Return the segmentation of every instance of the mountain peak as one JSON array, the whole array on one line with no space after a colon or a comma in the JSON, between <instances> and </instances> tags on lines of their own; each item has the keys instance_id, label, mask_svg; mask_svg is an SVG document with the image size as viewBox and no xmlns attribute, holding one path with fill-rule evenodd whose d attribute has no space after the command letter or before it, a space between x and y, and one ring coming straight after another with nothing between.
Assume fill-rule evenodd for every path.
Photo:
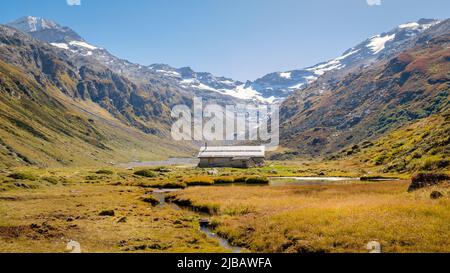
<instances>
[{"instance_id":1,"label":"mountain peak","mask_svg":"<svg viewBox=\"0 0 450 273\"><path fill-rule=\"evenodd\" d=\"M24 32L35 32L47 29L56 29L61 28L56 22L44 18L31 16L27 16L18 19L12 22L8 23L8 25Z\"/></svg>"},{"instance_id":2,"label":"mountain peak","mask_svg":"<svg viewBox=\"0 0 450 273\"><path fill-rule=\"evenodd\" d=\"M417 23L422 25L425 24L431 24L436 22L440 20L435 19L423 18L422 18L418 20Z\"/></svg>"},{"instance_id":3,"label":"mountain peak","mask_svg":"<svg viewBox=\"0 0 450 273\"><path fill-rule=\"evenodd\" d=\"M9 23L7 25L18 30L29 34L35 38L39 40L44 41L50 43L66 43L72 41L84 41L76 32L69 28L60 25L54 21L45 18L39 17L30 16L26 16Z\"/></svg>"},{"instance_id":4,"label":"mountain peak","mask_svg":"<svg viewBox=\"0 0 450 273\"><path fill-rule=\"evenodd\" d=\"M398 28L403 29L407 29L422 30L422 31L427 29L437 24L442 21L435 19L428 19L422 18L415 22L411 22L399 25Z\"/></svg>"}]
</instances>

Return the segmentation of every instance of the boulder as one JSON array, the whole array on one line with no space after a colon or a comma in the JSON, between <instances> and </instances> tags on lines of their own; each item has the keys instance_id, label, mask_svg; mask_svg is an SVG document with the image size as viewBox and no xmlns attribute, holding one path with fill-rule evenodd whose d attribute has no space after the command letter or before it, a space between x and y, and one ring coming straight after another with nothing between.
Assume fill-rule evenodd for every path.
<instances>
[{"instance_id":1,"label":"boulder","mask_svg":"<svg viewBox=\"0 0 450 273\"><path fill-rule=\"evenodd\" d=\"M434 200L436 200L442 198L444 196L441 192L435 191L434 191L430 194L430 198Z\"/></svg>"},{"instance_id":2,"label":"boulder","mask_svg":"<svg viewBox=\"0 0 450 273\"><path fill-rule=\"evenodd\" d=\"M115 211L113 210L104 210L100 212L99 215L102 216L115 216Z\"/></svg>"},{"instance_id":3,"label":"boulder","mask_svg":"<svg viewBox=\"0 0 450 273\"><path fill-rule=\"evenodd\" d=\"M423 188L432 186L437 185L445 181L450 181L450 176L445 174L437 173L421 173L414 175L412 178L412 182L408 190L408 192L410 192Z\"/></svg>"}]
</instances>

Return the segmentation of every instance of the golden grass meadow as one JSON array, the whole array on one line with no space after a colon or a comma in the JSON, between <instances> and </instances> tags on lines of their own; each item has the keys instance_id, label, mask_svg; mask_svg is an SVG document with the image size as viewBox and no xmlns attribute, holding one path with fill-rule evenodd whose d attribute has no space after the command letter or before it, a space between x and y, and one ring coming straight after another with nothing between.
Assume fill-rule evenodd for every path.
<instances>
[{"instance_id":1,"label":"golden grass meadow","mask_svg":"<svg viewBox=\"0 0 450 273\"><path fill-rule=\"evenodd\" d=\"M386 181L341 181L313 184L300 184L294 180L275 177L317 176L317 169L322 175L358 177L376 172L364 170L355 170L350 162L330 163L290 163L271 162L267 167L248 169L221 169L211 176L211 170L186 166L142 168L129 169L113 167L102 169L68 168L53 169L19 168L3 171L0 175L0 252L41 253L66 253L66 243L71 240L79 242L83 252L161 253L233 252L232 248L222 245L217 238L212 238L200 230L202 221L207 221L211 232L228 241L231 246L240 247L242 252L271 253L368 253L366 246L369 241L379 241L384 252L450 252L450 187L445 183L411 192L407 192L410 182L400 175L400 180ZM429 197L434 190L443 194L442 198L434 200ZM264 177L271 177L271 181L284 181L280 184L268 184ZM162 188L173 190L163 195L158 192ZM259 183L245 184L245 180Z\"/></svg>"}]
</instances>

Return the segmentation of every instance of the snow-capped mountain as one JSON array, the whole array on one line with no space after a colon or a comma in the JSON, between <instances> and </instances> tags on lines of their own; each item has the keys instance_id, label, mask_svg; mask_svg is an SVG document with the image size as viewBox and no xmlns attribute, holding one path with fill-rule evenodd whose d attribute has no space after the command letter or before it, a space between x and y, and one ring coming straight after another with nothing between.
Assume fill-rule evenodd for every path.
<instances>
[{"instance_id":1,"label":"snow-capped mountain","mask_svg":"<svg viewBox=\"0 0 450 273\"><path fill-rule=\"evenodd\" d=\"M218 77L206 72L195 72L190 67L186 67L177 69L165 64L154 64L148 67L155 72L165 76L170 77L178 81L178 83L181 87L193 90L198 90L214 92L224 95L234 97L238 99L252 101L256 101L270 103L274 101L275 97L266 97L255 90L249 88L243 83L239 81L234 81L233 79L222 77Z\"/></svg>"},{"instance_id":2,"label":"snow-capped mountain","mask_svg":"<svg viewBox=\"0 0 450 273\"><path fill-rule=\"evenodd\" d=\"M35 38L42 41L49 43L66 43L72 41L84 41L79 35L70 28L61 26L55 22L50 20L38 17L28 16L19 19L7 24L9 26L24 32L31 34Z\"/></svg>"},{"instance_id":3,"label":"snow-capped mountain","mask_svg":"<svg viewBox=\"0 0 450 273\"><path fill-rule=\"evenodd\" d=\"M206 93L209 96L230 96L242 100L253 100L266 101L266 99L255 91L244 90L244 83L223 77L216 77L210 73L202 72L195 72L190 67L178 68L174 68L165 64L155 64L146 66L130 62L126 60L116 57L103 48L90 44L69 28L60 26L58 23L42 18L28 16L17 20L7 25L27 33L37 39L48 43L55 47L65 51L67 54L72 55L75 61L85 61L85 58L92 58L106 66L113 71L117 73L139 82L148 82L157 81L162 82L167 85L182 89L197 95L205 96Z\"/></svg>"},{"instance_id":4,"label":"snow-capped mountain","mask_svg":"<svg viewBox=\"0 0 450 273\"><path fill-rule=\"evenodd\" d=\"M326 62L302 69L282 72L271 73L253 82L248 82L244 89L250 89L259 93L266 98L273 96L277 99L283 99L295 90L299 89L312 82L331 71L357 68L357 67L369 65L374 62L381 59L390 57L397 53L407 49L414 44L410 42L419 34L441 21L430 19L422 19L417 22L403 24L386 33L379 34L368 39L354 47L349 49L339 57Z\"/></svg>"},{"instance_id":5,"label":"snow-capped mountain","mask_svg":"<svg viewBox=\"0 0 450 273\"><path fill-rule=\"evenodd\" d=\"M133 63L110 54L107 50L90 44L69 28L61 26L55 22L42 18L28 16L15 21L7 25L27 33L37 39L48 43L76 57L93 58L117 73L139 82L151 82L156 80L197 95L212 94L229 96L241 100L249 100L270 103L282 101L294 91L302 88L323 76L333 74L328 72L345 71L368 65L378 60L389 57L412 46L411 41L424 31L440 21L429 19L422 19L417 22L403 24L386 33L379 34L368 39L343 53L340 57L303 69L272 73L256 80L244 83L228 78L215 76L206 72L195 72L190 67L175 68L165 64L155 64L147 66Z\"/></svg>"},{"instance_id":6,"label":"snow-capped mountain","mask_svg":"<svg viewBox=\"0 0 450 273\"><path fill-rule=\"evenodd\" d=\"M19 19L10 23L9 25L14 27L15 28L25 32L33 32L45 30L50 29L55 29L57 28L62 29L59 25L52 21L37 17L28 16Z\"/></svg>"}]
</instances>

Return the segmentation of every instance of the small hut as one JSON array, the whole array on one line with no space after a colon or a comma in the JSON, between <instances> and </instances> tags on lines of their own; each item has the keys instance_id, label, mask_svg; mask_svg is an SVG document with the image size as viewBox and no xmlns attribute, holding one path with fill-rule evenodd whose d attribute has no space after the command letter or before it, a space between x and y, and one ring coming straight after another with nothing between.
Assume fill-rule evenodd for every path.
<instances>
[{"instance_id":1,"label":"small hut","mask_svg":"<svg viewBox=\"0 0 450 273\"><path fill-rule=\"evenodd\" d=\"M206 146L201 148L198 157L200 160L199 167L203 168L218 167L248 168L258 166L263 166L265 162L265 146L212 146L210 147Z\"/></svg>"}]
</instances>

